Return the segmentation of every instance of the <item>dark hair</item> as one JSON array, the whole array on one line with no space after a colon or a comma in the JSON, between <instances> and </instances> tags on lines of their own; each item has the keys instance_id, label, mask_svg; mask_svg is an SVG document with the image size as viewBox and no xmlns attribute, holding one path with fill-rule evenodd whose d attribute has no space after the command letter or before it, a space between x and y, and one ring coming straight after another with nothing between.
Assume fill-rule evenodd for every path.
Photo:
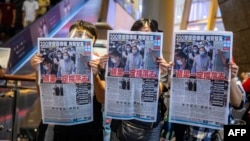
<instances>
[{"instance_id":1,"label":"dark hair","mask_svg":"<svg viewBox=\"0 0 250 141\"><path fill-rule=\"evenodd\" d=\"M42 64L46 63L47 64L53 64L53 62L50 58L46 56L43 61Z\"/></svg>"},{"instance_id":2,"label":"dark hair","mask_svg":"<svg viewBox=\"0 0 250 141\"><path fill-rule=\"evenodd\" d=\"M115 50L111 52L110 55L114 55L113 56L121 58L121 56L119 52Z\"/></svg>"},{"instance_id":3,"label":"dark hair","mask_svg":"<svg viewBox=\"0 0 250 141\"><path fill-rule=\"evenodd\" d=\"M94 24L91 23L86 21L80 20L76 21L73 25L70 26L69 31L70 33L73 29L78 28L82 28L90 32L95 38L95 40L96 40L98 36L97 35L97 30Z\"/></svg>"},{"instance_id":4,"label":"dark hair","mask_svg":"<svg viewBox=\"0 0 250 141\"><path fill-rule=\"evenodd\" d=\"M148 24L152 32L161 32L158 28L158 22L156 20L152 19L142 18L142 19L135 21L131 28L131 31L137 31L145 25Z\"/></svg>"},{"instance_id":5,"label":"dark hair","mask_svg":"<svg viewBox=\"0 0 250 141\"><path fill-rule=\"evenodd\" d=\"M183 58L187 59L187 55L184 53L182 52L184 51L178 51L176 55L174 56L177 57Z\"/></svg>"},{"instance_id":6,"label":"dark hair","mask_svg":"<svg viewBox=\"0 0 250 141\"><path fill-rule=\"evenodd\" d=\"M126 44L126 48L127 46L132 47L130 44Z\"/></svg>"},{"instance_id":7,"label":"dark hair","mask_svg":"<svg viewBox=\"0 0 250 141\"><path fill-rule=\"evenodd\" d=\"M205 53L207 53L207 51L204 46L202 46L198 49L201 50L199 49L203 48Z\"/></svg>"},{"instance_id":8,"label":"dark hair","mask_svg":"<svg viewBox=\"0 0 250 141\"><path fill-rule=\"evenodd\" d=\"M199 49L197 45L193 45L193 47L195 47Z\"/></svg>"}]
</instances>

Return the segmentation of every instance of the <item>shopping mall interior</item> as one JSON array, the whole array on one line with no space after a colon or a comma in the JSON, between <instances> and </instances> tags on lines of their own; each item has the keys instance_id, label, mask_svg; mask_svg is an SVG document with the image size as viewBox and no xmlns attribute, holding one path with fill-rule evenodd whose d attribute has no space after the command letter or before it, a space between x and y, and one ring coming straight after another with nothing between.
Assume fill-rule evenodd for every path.
<instances>
[{"instance_id":1,"label":"shopping mall interior","mask_svg":"<svg viewBox=\"0 0 250 141\"><path fill-rule=\"evenodd\" d=\"M163 31L164 35L163 48L163 56L167 61L171 60L173 33L178 30L207 31L229 31L233 32L233 50L232 55L239 68L239 74L242 72L250 72L250 58L247 54L250 44L248 40L250 36L250 12L249 10L250 0L70 0L70 8L66 10L65 5L66 0L62 0L51 6L46 13L38 18L32 23L26 27L22 27L22 5L24 0L11 0L16 6L16 30L14 35L1 42L1 47L11 49L11 53L8 66L5 70L6 71L3 77L0 77L1 81L0 94L0 140L17 140L19 137L28 141L35 141L38 127L41 120L41 108L39 96L37 92L35 72L30 63L30 59L38 51L37 40L41 36L38 31L39 25L43 20L47 24L48 30L45 37L66 37L70 25L79 19L88 21L96 25L99 35L96 43L93 48L100 51L105 54L106 48L107 30L130 30L131 25L138 19L143 18L148 18L157 20L159 24L159 28ZM107 137L110 132L107 125ZM236 113L236 116L241 116L241 113Z\"/></svg>"}]
</instances>

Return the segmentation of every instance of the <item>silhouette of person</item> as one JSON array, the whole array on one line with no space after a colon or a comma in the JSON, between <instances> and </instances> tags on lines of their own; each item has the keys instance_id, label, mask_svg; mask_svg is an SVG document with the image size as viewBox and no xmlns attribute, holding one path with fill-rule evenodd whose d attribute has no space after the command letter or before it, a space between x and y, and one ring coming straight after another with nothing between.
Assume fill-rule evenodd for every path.
<instances>
[{"instance_id":1,"label":"silhouette of person","mask_svg":"<svg viewBox=\"0 0 250 141\"><path fill-rule=\"evenodd\" d=\"M127 86L127 90L130 90L130 79L127 79L126 86Z\"/></svg>"},{"instance_id":2,"label":"silhouette of person","mask_svg":"<svg viewBox=\"0 0 250 141\"><path fill-rule=\"evenodd\" d=\"M58 86L56 84L54 88L55 94L57 96L59 96L60 92L60 90Z\"/></svg>"},{"instance_id":3,"label":"silhouette of person","mask_svg":"<svg viewBox=\"0 0 250 141\"><path fill-rule=\"evenodd\" d=\"M195 80L193 84L193 91L196 91L197 89L197 80Z\"/></svg>"},{"instance_id":4,"label":"silhouette of person","mask_svg":"<svg viewBox=\"0 0 250 141\"><path fill-rule=\"evenodd\" d=\"M60 89L60 95L63 96L64 94L63 90L63 86L61 84Z\"/></svg>"},{"instance_id":5,"label":"silhouette of person","mask_svg":"<svg viewBox=\"0 0 250 141\"><path fill-rule=\"evenodd\" d=\"M121 80L122 88L122 89L126 89L126 80L124 79Z\"/></svg>"},{"instance_id":6,"label":"silhouette of person","mask_svg":"<svg viewBox=\"0 0 250 141\"><path fill-rule=\"evenodd\" d=\"M188 80L188 90L191 91L193 87L193 84L191 80Z\"/></svg>"}]
</instances>

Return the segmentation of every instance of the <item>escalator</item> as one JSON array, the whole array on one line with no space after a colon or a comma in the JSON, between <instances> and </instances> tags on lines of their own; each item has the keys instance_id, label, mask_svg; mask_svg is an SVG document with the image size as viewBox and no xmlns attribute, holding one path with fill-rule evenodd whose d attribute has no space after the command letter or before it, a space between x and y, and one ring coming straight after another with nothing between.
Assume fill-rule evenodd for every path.
<instances>
[{"instance_id":1,"label":"escalator","mask_svg":"<svg viewBox=\"0 0 250 141\"><path fill-rule=\"evenodd\" d=\"M65 6L64 1L59 3L51 9L44 15L38 19L7 42L4 45L4 47L12 47L12 54L9 63L9 68L8 73L13 74L29 74L33 72L26 63L29 62L30 58L36 53L37 49L37 37L66 37L70 25L79 19L86 20L91 22L96 23L99 17L99 12L101 5L101 0L91 0L93 1L85 0L75 0L71 1L70 8L66 10ZM43 30L44 33L41 33L41 30ZM44 27L47 29L43 29Z\"/></svg>"},{"instance_id":2,"label":"escalator","mask_svg":"<svg viewBox=\"0 0 250 141\"><path fill-rule=\"evenodd\" d=\"M35 73L34 69L31 66L29 61L33 55L37 52L37 37L66 37L68 32L69 26L77 20L82 19L94 23L98 22L101 4L101 0L76 0L70 1L70 6L65 4L63 0L51 9L44 15L38 19L33 23L21 31L16 35L6 42L3 46L11 48L11 57L10 57L8 69L6 73L14 75L21 75L29 77L33 77L30 75ZM18 86L20 87L19 92L18 104L14 105L18 110L17 116L19 132L24 137L30 140L34 140L34 134L36 134L35 130L40 121L41 117L39 97L37 94L35 82L18 81ZM11 134L13 113L13 104L15 101L15 97L13 97L13 93L12 89L6 88L0 88L0 94L6 93L0 98L0 140L8 140L12 139L15 135ZM46 28L41 27L44 23ZM12 81L8 82L4 81L8 83L12 83ZM1 82L5 80L1 80ZM25 89L28 87L29 89Z\"/></svg>"}]
</instances>

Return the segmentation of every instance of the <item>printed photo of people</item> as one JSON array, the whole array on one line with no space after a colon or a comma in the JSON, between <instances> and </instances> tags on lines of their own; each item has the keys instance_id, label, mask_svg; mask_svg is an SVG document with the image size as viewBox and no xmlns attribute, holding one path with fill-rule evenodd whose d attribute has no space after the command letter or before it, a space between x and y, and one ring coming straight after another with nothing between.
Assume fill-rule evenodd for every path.
<instances>
[{"instance_id":1,"label":"printed photo of people","mask_svg":"<svg viewBox=\"0 0 250 141\"><path fill-rule=\"evenodd\" d=\"M56 83L53 89L53 95L58 96L64 96L63 87L62 83L59 87Z\"/></svg>"},{"instance_id":2,"label":"printed photo of people","mask_svg":"<svg viewBox=\"0 0 250 141\"><path fill-rule=\"evenodd\" d=\"M130 78L122 78L119 82L119 88L125 90L130 90Z\"/></svg>"},{"instance_id":3,"label":"printed photo of people","mask_svg":"<svg viewBox=\"0 0 250 141\"><path fill-rule=\"evenodd\" d=\"M125 65L122 59L122 57L120 53L116 50L114 50L109 54L110 58L109 68L120 68L124 69Z\"/></svg>"},{"instance_id":4,"label":"printed photo of people","mask_svg":"<svg viewBox=\"0 0 250 141\"><path fill-rule=\"evenodd\" d=\"M109 68L123 68L123 71L127 72L131 70L139 69L154 70L156 76L158 75L157 72L159 72L159 66L157 62L157 57L161 56L160 55L160 49L156 48L153 40L131 39L129 40L111 41L109 44L109 53L110 59L108 64ZM126 73L124 76L127 77Z\"/></svg>"},{"instance_id":5,"label":"printed photo of people","mask_svg":"<svg viewBox=\"0 0 250 141\"><path fill-rule=\"evenodd\" d=\"M197 80L195 79L188 79L186 83L185 81L186 87L185 86L186 90L191 91L197 91Z\"/></svg>"},{"instance_id":6,"label":"printed photo of people","mask_svg":"<svg viewBox=\"0 0 250 141\"><path fill-rule=\"evenodd\" d=\"M75 74L76 70L76 64L75 66L76 60L76 54L75 47L73 46L58 46L56 47L52 46L48 48L42 48L40 51L40 52L43 56L44 60L42 64L41 65L41 74L54 74L58 77L61 77L62 75L71 74Z\"/></svg>"},{"instance_id":7,"label":"printed photo of people","mask_svg":"<svg viewBox=\"0 0 250 141\"><path fill-rule=\"evenodd\" d=\"M174 69L179 70L190 70L191 73L194 73L204 71L210 71L214 69L213 61L216 57L215 50L217 48L221 48L219 47L223 45L214 46L214 41L210 41L196 40L197 41L183 42L177 42L175 46L174 67Z\"/></svg>"}]
</instances>

